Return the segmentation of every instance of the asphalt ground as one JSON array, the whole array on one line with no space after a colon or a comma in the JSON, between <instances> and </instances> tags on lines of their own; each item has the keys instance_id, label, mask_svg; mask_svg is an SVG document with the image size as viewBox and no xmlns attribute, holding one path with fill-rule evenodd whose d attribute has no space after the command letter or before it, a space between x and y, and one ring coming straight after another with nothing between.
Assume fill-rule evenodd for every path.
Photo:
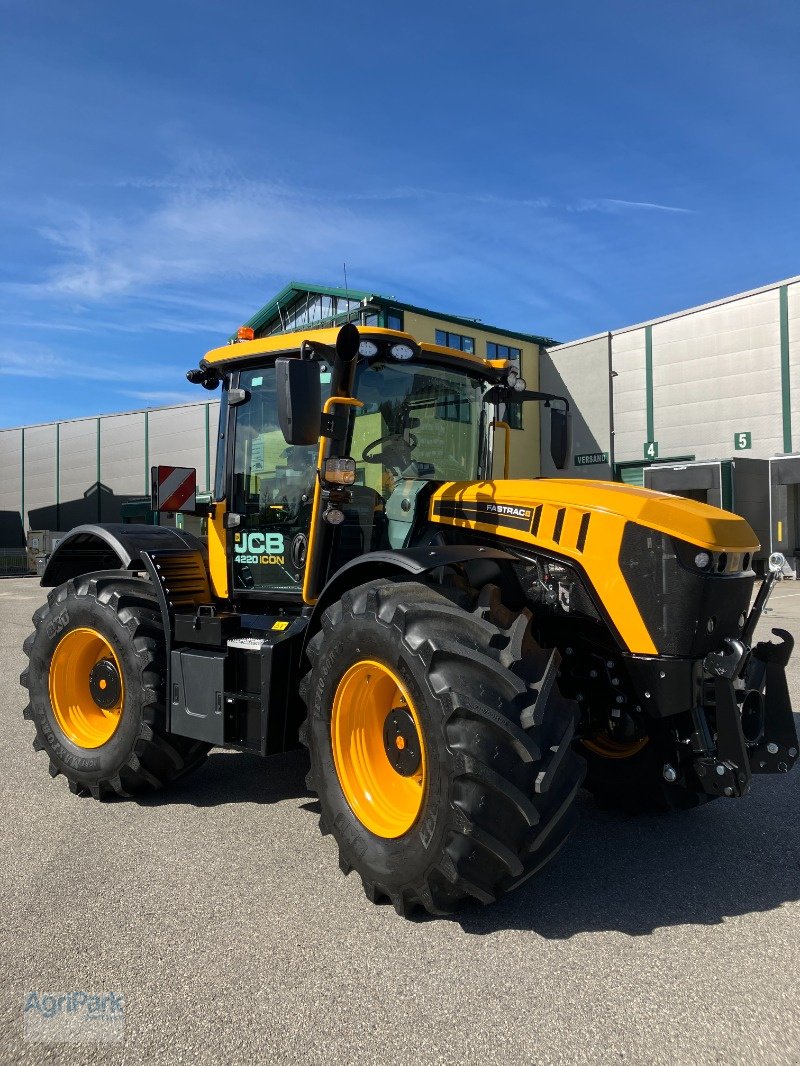
<instances>
[{"instance_id":1,"label":"asphalt ground","mask_svg":"<svg viewBox=\"0 0 800 1066\"><path fill-rule=\"evenodd\" d=\"M800 831L798 824L800 773L755 779L751 795L680 815L629 817L601 811L584 795L580 829L554 862L530 884L494 907L466 909L457 920L402 921L390 907L369 905L355 876L340 875L333 838L319 836L314 801L304 790L305 760L298 754L269 761L215 750L197 775L149 800L103 803L71 796L63 778L50 779L45 755L31 750L32 725L20 717L26 696L17 684L31 615L45 595L34 579L0 581L1 708L4 743L0 747L2 862L0 870L0 1058L3 1062L224 1063L800 1063ZM124 1037L119 1043L40 1044L23 1038L23 1007L30 992L57 995L76 990L125 997ZM800 583L779 585L763 629L777 625L798 632ZM788 668L793 696L799 708L800 654Z\"/></svg>"}]
</instances>

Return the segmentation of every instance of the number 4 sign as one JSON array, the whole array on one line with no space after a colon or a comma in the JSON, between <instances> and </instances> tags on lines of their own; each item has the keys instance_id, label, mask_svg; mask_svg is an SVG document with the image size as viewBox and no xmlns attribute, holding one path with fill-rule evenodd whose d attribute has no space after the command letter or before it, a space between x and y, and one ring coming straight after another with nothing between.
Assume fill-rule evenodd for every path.
<instances>
[{"instance_id":1,"label":"number 4 sign","mask_svg":"<svg viewBox=\"0 0 800 1066\"><path fill-rule=\"evenodd\" d=\"M658 457L658 450L659 446L657 441L649 441L644 444L644 457L647 459L654 459Z\"/></svg>"}]
</instances>

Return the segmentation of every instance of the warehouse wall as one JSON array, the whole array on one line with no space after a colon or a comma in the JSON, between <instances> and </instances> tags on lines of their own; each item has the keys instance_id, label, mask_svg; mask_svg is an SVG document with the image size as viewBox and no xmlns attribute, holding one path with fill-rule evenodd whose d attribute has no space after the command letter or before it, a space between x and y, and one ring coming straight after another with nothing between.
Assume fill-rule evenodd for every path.
<instances>
[{"instance_id":1,"label":"warehouse wall","mask_svg":"<svg viewBox=\"0 0 800 1066\"><path fill-rule=\"evenodd\" d=\"M32 529L65 530L82 523L120 521L122 503L150 494L150 465L167 464L194 466L198 472L198 490L209 491L214 475L214 452L219 402L212 401L5 430L0 430L0 548L15 548L24 545L25 531Z\"/></svg>"},{"instance_id":2,"label":"warehouse wall","mask_svg":"<svg viewBox=\"0 0 800 1066\"><path fill-rule=\"evenodd\" d=\"M751 432L754 454L767 456L782 449L781 413L781 377L778 291L772 290L652 325L654 437L659 443L659 456L684 454L688 442L697 459L717 458L733 454L735 432ZM633 442L629 455L618 445L618 458L642 458L642 440ZM613 357L616 369L616 340Z\"/></svg>"},{"instance_id":3,"label":"warehouse wall","mask_svg":"<svg viewBox=\"0 0 800 1066\"><path fill-rule=\"evenodd\" d=\"M647 415L646 335L644 327L624 333L612 335L613 410L615 434L614 445L614 457L616 462L628 459L643 459L643 444L648 438Z\"/></svg>"},{"instance_id":4,"label":"warehouse wall","mask_svg":"<svg viewBox=\"0 0 800 1066\"><path fill-rule=\"evenodd\" d=\"M0 432L0 548L21 548L24 544L24 537L20 496L21 480L20 475L22 464L22 444L23 432L20 428Z\"/></svg>"},{"instance_id":5,"label":"warehouse wall","mask_svg":"<svg viewBox=\"0 0 800 1066\"><path fill-rule=\"evenodd\" d=\"M791 394L790 412L792 441L791 447L784 450L800 450L800 281L786 285L786 311L785 326L789 360L789 375Z\"/></svg>"},{"instance_id":6,"label":"warehouse wall","mask_svg":"<svg viewBox=\"0 0 800 1066\"><path fill-rule=\"evenodd\" d=\"M763 458L800 449L800 279L794 279L611 333L611 362L613 401L613 457L617 476L629 476L619 467L646 463L645 446L649 441L657 444L650 458L666 461L672 458L706 460L742 457ZM575 421L576 440L588 429L602 431L600 381L607 372L607 357L595 337L552 348L543 361L543 381L559 378L579 413ZM743 449L734 444L741 435L750 435ZM572 468L570 476L586 476L587 470ZM547 432L542 426L542 450Z\"/></svg>"},{"instance_id":7,"label":"warehouse wall","mask_svg":"<svg viewBox=\"0 0 800 1066\"><path fill-rule=\"evenodd\" d=\"M560 345L542 353L540 364L540 390L567 396L570 402L572 438L567 468L575 477L609 480L613 475L610 461L611 439L609 392L609 334L602 335L572 344ZM557 471L552 461L549 449L549 418L547 410L542 410L541 472L543 476L563 476L567 471Z\"/></svg>"}]
</instances>

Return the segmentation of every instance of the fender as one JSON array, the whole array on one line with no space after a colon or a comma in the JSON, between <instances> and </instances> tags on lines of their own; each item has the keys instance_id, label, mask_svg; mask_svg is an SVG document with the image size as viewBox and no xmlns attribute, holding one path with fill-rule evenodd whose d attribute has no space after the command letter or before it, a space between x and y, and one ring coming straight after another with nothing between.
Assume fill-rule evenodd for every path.
<instances>
[{"instance_id":1,"label":"fender","mask_svg":"<svg viewBox=\"0 0 800 1066\"><path fill-rule=\"evenodd\" d=\"M102 570L146 570L147 566L142 557L143 552L190 549L201 553L207 569L207 550L204 542L189 532L173 528L140 524L121 524L93 524L81 525L70 531L51 555L41 579L42 587L53 587L81 574Z\"/></svg>"},{"instance_id":2,"label":"fender","mask_svg":"<svg viewBox=\"0 0 800 1066\"><path fill-rule=\"evenodd\" d=\"M340 598L347 590L370 581L382 578L406 577L413 579L443 567L459 565L467 562L494 564L493 569L520 561L517 557L501 549L468 544L453 546L434 546L392 550L383 550L367 553L347 563L332 576L324 587L312 611L306 631L306 642L320 628L322 615L329 605Z\"/></svg>"}]
</instances>

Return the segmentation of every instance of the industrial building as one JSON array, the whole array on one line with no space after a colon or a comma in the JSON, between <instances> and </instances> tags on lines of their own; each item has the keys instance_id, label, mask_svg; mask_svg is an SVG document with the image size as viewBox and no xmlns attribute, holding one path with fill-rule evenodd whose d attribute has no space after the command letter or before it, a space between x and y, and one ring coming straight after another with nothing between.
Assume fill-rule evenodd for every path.
<instances>
[{"instance_id":1,"label":"industrial building","mask_svg":"<svg viewBox=\"0 0 800 1066\"><path fill-rule=\"evenodd\" d=\"M147 519L151 466L163 463L197 468L199 491L209 491L213 482L218 401L198 389L198 402L0 430L0 552L17 568L24 566L24 549L29 531L66 530L80 523ZM292 282L247 321L257 337L317 326L331 326L351 319L366 327L371 325L404 330L422 342L430 342L491 358L506 358L517 361L530 387L537 388L540 352L552 339L491 326L477 320L444 314L364 291L316 286ZM520 424L511 429L510 473L516 477L539 469L539 405L528 405Z\"/></svg>"},{"instance_id":2,"label":"industrial building","mask_svg":"<svg viewBox=\"0 0 800 1066\"><path fill-rule=\"evenodd\" d=\"M712 503L744 515L759 535L764 553L782 550L795 570L795 555L800 549L800 451L793 450L800 445L800 278L794 278L643 323L550 347L541 357L540 388L568 395L573 409L571 476L622 480ZM554 475L546 449L542 449L542 475Z\"/></svg>"}]
</instances>

